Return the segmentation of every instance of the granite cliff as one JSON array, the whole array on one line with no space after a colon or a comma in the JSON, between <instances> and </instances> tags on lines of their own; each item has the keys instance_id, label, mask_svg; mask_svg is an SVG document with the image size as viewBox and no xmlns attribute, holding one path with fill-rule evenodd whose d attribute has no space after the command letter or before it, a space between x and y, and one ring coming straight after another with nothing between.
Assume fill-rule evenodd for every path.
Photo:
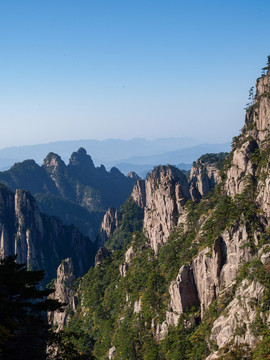
<instances>
[{"instance_id":1,"label":"granite cliff","mask_svg":"<svg viewBox=\"0 0 270 360\"><path fill-rule=\"evenodd\" d=\"M257 80L254 101L247 107L244 127L238 137L234 137L231 154L207 154L194 163L189 179L174 166L158 166L144 181L137 180L129 201L118 227L106 242L112 252L84 276L80 291L81 301L67 325L70 329L78 327L84 330L84 337L76 344L83 352L86 336L95 336L94 354L99 359L182 359L186 360L201 359L267 359L270 355L269 343L270 335L270 232L269 191L270 177L269 173L270 149L270 72L268 63L268 72ZM139 209L144 213L138 227L129 227L131 218L133 226ZM106 229L111 232L110 222Z\"/></svg>"},{"instance_id":2,"label":"granite cliff","mask_svg":"<svg viewBox=\"0 0 270 360\"><path fill-rule=\"evenodd\" d=\"M44 269L46 274L45 283L56 276L56 270L62 259L72 256L76 276L81 276L88 270L94 259L95 249L90 239L80 233L78 229L73 226L65 226L59 218L48 216L40 212L38 207L34 198L29 192L22 190L17 190L15 194L2 185L0 191L0 230L1 234L0 251L1 257L17 254L17 260L21 263L25 263L29 269Z\"/></svg>"}]
</instances>

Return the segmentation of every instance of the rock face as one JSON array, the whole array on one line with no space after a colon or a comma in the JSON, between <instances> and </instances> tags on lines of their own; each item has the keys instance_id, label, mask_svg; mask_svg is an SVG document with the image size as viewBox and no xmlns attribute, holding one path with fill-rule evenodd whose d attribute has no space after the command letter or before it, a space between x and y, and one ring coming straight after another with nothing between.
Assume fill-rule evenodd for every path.
<instances>
[{"instance_id":1,"label":"rock face","mask_svg":"<svg viewBox=\"0 0 270 360\"><path fill-rule=\"evenodd\" d=\"M217 298L221 290L231 284L236 276L238 270L242 263L250 260L252 256L249 247L245 246L249 242L246 226L237 222L232 227L221 234L216 240L213 249L207 247L201 251L192 261L189 265L185 265L180 270L177 279L171 283L169 290L171 298L171 307L174 312L178 314L185 312L185 308L201 305L201 316L203 317L205 312L209 307L213 300Z\"/></svg>"},{"instance_id":2,"label":"rock face","mask_svg":"<svg viewBox=\"0 0 270 360\"><path fill-rule=\"evenodd\" d=\"M156 254L159 249L167 240L173 229L177 226L179 213L183 211L185 203L190 197L187 179L183 173L175 167L169 166L161 166L156 168L155 168L145 181L145 189L146 197L144 219L144 230L152 248L153 248Z\"/></svg>"},{"instance_id":3,"label":"rock face","mask_svg":"<svg viewBox=\"0 0 270 360\"><path fill-rule=\"evenodd\" d=\"M258 148L258 144L255 140L251 140L244 143L239 149L237 148L233 153L232 161L232 165L229 170L227 174L227 179L225 185L227 192L228 196L234 197L237 194L241 194L244 189L247 182L247 176L254 176L256 169L249 156Z\"/></svg>"},{"instance_id":4,"label":"rock face","mask_svg":"<svg viewBox=\"0 0 270 360\"><path fill-rule=\"evenodd\" d=\"M138 206L144 209L144 220L143 227L146 238L145 243L142 235L135 239L126 251L123 263L116 262L122 277L114 277L113 283L109 290L113 294L121 294L122 303L112 307L111 311L116 321L112 324L113 332L111 338L118 339L118 345L127 326L123 320L130 316L129 326L134 342L131 357L136 358L136 344L142 344L138 351L139 357L146 358L148 353L143 350L149 343L142 339L141 334L152 332L156 354L163 356L164 350L168 351L175 350L176 358L181 358L180 352L185 353L182 357L196 357L204 358L211 352L207 360L233 356L230 351L241 344L264 346L258 342L265 333L265 326L270 329L269 302L270 240L270 144L270 71L257 82L257 92L254 103L247 110L245 124L240 135L234 139L232 151L226 160L220 173L219 160L209 154L195 163L191 172L189 184L182 172L171 166L160 166L155 168L145 181L137 180L131 196ZM178 324L179 328L160 347L157 343L166 337L171 328ZM112 271L109 267L109 272L100 275L101 280L107 279ZM177 263L178 276L172 281L171 277ZM219 184L213 195L205 196L217 183ZM191 198L200 204L186 205L186 201ZM164 246L160 253L159 250L173 233L169 246ZM183 348L184 340L188 342L187 351ZM113 343L109 343L106 349L106 356ZM109 291L100 300L106 302ZM93 308L94 317L99 318L98 312ZM167 298L166 285L171 298ZM161 277L155 277L156 269ZM81 321L91 321L91 315L85 320ZM98 333L102 338L102 327ZM149 264L149 274L145 270ZM176 337L181 333L182 339ZM257 349L261 355L262 348ZM202 326L196 327L202 321ZM149 249L150 245L155 253ZM179 347L179 340L183 342ZM188 330L186 336L184 329Z\"/></svg>"},{"instance_id":5,"label":"rock face","mask_svg":"<svg viewBox=\"0 0 270 360\"><path fill-rule=\"evenodd\" d=\"M64 325L68 322L69 317L67 309L72 310L70 311L75 311L78 301L77 297L74 293L74 286L76 279L74 272L73 264L71 258L66 258L68 259L63 260L61 264L57 270L57 278L54 282L54 286L55 292L49 298L57 300L66 305L63 312L48 312L48 319L49 323L55 326L57 331L63 330Z\"/></svg>"},{"instance_id":6,"label":"rock face","mask_svg":"<svg viewBox=\"0 0 270 360\"><path fill-rule=\"evenodd\" d=\"M203 197L219 183L220 179L219 170L218 170L216 162L210 163L199 159L199 160L195 162L191 170L189 179L190 189L190 194L193 201L199 201Z\"/></svg>"},{"instance_id":7,"label":"rock face","mask_svg":"<svg viewBox=\"0 0 270 360\"><path fill-rule=\"evenodd\" d=\"M131 196L131 197L140 208L145 208L146 204L146 200L145 185L145 181L143 180L137 180L137 181L134 186L133 189Z\"/></svg>"},{"instance_id":8,"label":"rock face","mask_svg":"<svg viewBox=\"0 0 270 360\"><path fill-rule=\"evenodd\" d=\"M265 169L265 174L267 174L267 176L265 177L261 177L258 182L258 186L257 187L258 191L257 195L256 200L263 212L266 219L268 223L269 226L270 222L270 175L269 177L270 172L270 168L269 164L268 164Z\"/></svg>"},{"instance_id":9,"label":"rock face","mask_svg":"<svg viewBox=\"0 0 270 360\"><path fill-rule=\"evenodd\" d=\"M101 247L98 251L95 257L95 266L99 266L102 262L105 259L111 254L109 250L105 247Z\"/></svg>"},{"instance_id":10,"label":"rock face","mask_svg":"<svg viewBox=\"0 0 270 360\"><path fill-rule=\"evenodd\" d=\"M126 175L126 176L130 178L135 180L139 180L140 178L137 174L136 172L132 171L130 172Z\"/></svg>"},{"instance_id":11,"label":"rock face","mask_svg":"<svg viewBox=\"0 0 270 360\"><path fill-rule=\"evenodd\" d=\"M137 300L136 300L134 304L134 313L137 314L141 311L142 304L141 299Z\"/></svg>"},{"instance_id":12,"label":"rock face","mask_svg":"<svg viewBox=\"0 0 270 360\"><path fill-rule=\"evenodd\" d=\"M269 95L270 85L270 75L268 70L268 73L257 80L256 87L256 93L253 105L248 108L246 112L245 125L240 136L236 138L233 145L234 149L231 166L227 174L226 189L228 195L233 197L237 194L241 194L244 189L248 176L258 176L262 169L257 169L256 158L259 149L261 154L265 153L268 154L270 119L270 99ZM269 185L269 176L266 176L260 185L260 193L258 199L262 205L268 202L268 186L263 186L263 183ZM263 172L267 175L267 167Z\"/></svg>"},{"instance_id":13,"label":"rock face","mask_svg":"<svg viewBox=\"0 0 270 360\"><path fill-rule=\"evenodd\" d=\"M84 236L73 226L65 226L58 218L54 218L40 213L34 198L29 192L22 190L17 190L15 195L10 191L3 187L0 190L0 199L2 214L0 219L1 241L1 256L4 256L17 254L17 258L20 263L26 263L29 269L44 269L47 276L44 280L45 283L55 276L57 268L63 258L72 257L76 275L81 276L86 272L93 261L94 249L90 239Z\"/></svg>"},{"instance_id":14,"label":"rock face","mask_svg":"<svg viewBox=\"0 0 270 360\"><path fill-rule=\"evenodd\" d=\"M253 114L253 121L255 122L256 126L259 131L270 130L270 99L269 95L270 85L270 80L269 71L268 69L268 73L257 80L256 87L255 103L258 104L258 108L257 112Z\"/></svg>"},{"instance_id":15,"label":"rock face","mask_svg":"<svg viewBox=\"0 0 270 360\"><path fill-rule=\"evenodd\" d=\"M116 209L112 207L110 207L106 212L102 221L101 226L99 237L99 246L103 246L105 243L113 233L115 229L119 228L119 223L121 219L121 213Z\"/></svg>"},{"instance_id":16,"label":"rock face","mask_svg":"<svg viewBox=\"0 0 270 360\"><path fill-rule=\"evenodd\" d=\"M114 358L116 354L116 348L114 345L113 347L109 349L108 358L110 360Z\"/></svg>"},{"instance_id":17,"label":"rock face","mask_svg":"<svg viewBox=\"0 0 270 360\"><path fill-rule=\"evenodd\" d=\"M200 303L199 300L192 270L189 266L185 265L180 268L179 273L176 280L172 282L169 288L170 298L171 296L171 307L174 313L180 314L184 312L189 308L193 306L197 307Z\"/></svg>"},{"instance_id":18,"label":"rock face","mask_svg":"<svg viewBox=\"0 0 270 360\"><path fill-rule=\"evenodd\" d=\"M251 300L255 298L255 302L260 302L264 293L264 287L256 281L250 283L246 280L244 280L235 295L235 297L229 304L226 309L225 314L221 316L214 322L211 334L210 339L216 343L219 349L223 348L224 346L232 341L236 344L241 344L239 343L248 344L252 349L258 340L253 334L251 326L255 320L257 315L256 308ZM206 360L210 360L218 358L218 352L213 352Z\"/></svg>"},{"instance_id":19,"label":"rock face","mask_svg":"<svg viewBox=\"0 0 270 360\"><path fill-rule=\"evenodd\" d=\"M132 246L126 251L125 256L125 261L124 263L120 265L119 269L121 276L125 277L126 275L126 273L133 257L135 256L135 253Z\"/></svg>"}]
</instances>

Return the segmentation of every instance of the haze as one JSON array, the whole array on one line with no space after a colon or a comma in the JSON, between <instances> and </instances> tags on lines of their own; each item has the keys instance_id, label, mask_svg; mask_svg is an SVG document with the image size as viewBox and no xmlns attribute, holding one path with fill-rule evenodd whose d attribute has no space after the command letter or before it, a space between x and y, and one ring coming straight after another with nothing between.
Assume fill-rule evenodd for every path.
<instances>
[{"instance_id":1,"label":"haze","mask_svg":"<svg viewBox=\"0 0 270 360\"><path fill-rule=\"evenodd\" d=\"M86 1L51 0L47 1L7 0L0 3L0 92L1 148L9 146L43 143L52 141L78 139L135 138L183 137L188 135L202 143L228 142L242 128L245 105L248 99L248 91L258 74L258 63L263 67L270 52L269 35L269 1L210 1L154 0L122 1L118 0Z\"/></svg>"}]
</instances>

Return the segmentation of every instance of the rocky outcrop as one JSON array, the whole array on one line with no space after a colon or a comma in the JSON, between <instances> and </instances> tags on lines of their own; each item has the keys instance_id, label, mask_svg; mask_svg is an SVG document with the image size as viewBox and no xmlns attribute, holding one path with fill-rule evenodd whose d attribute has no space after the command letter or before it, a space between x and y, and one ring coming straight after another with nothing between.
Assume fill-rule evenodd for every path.
<instances>
[{"instance_id":1,"label":"rocky outcrop","mask_svg":"<svg viewBox=\"0 0 270 360\"><path fill-rule=\"evenodd\" d=\"M64 307L64 311L60 312L61 311L48 312L48 319L49 323L55 327L56 331L62 330L64 326L67 322L72 311L74 312L76 308L78 301L76 294L74 292L74 286L76 279L74 272L73 264L71 258L66 258L68 259L63 260L61 264L57 270L57 277L53 285L55 292L49 296L52 299L57 300L65 305Z\"/></svg>"},{"instance_id":2,"label":"rocky outcrop","mask_svg":"<svg viewBox=\"0 0 270 360\"><path fill-rule=\"evenodd\" d=\"M174 167L169 165L156 167L145 181L145 189L146 197L144 219L144 230L152 248L153 248L156 254L159 249L167 240L173 229L177 226L179 213L183 211L186 202L190 197L187 179L181 171Z\"/></svg>"},{"instance_id":3,"label":"rocky outcrop","mask_svg":"<svg viewBox=\"0 0 270 360\"><path fill-rule=\"evenodd\" d=\"M237 194L241 194L247 184L248 176L254 176L255 174L256 168L251 160L251 155L258 148L258 144L255 140L251 140L246 142L239 148L235 149L232 156L232 162L230 167L227 173L227 178L225 184L225 188L227 192L228 196L234 197Z\"/></svg>"},{"instance_id":4,"label":"rocky outcrop","mask_svg":"<svg viewBox=\"0 0 270 360\"><path fill-rule=\"evenodd\" d=\"M236 222L230 229L223 232L216 240L212 249L207 247L199 252L189 265L182 266L176 280L171 282L169 289L171 300L170 306L174 313L179 315L185 312L189 308L200 305L201 309L201 316L204 317L205 312L213 301L217 298L221 290L231 285L235 278L238 270L243 262L249 261L252 257L250 248L247 245L249 240L247 230L244 223Z\"/></svg>"},{"instance_id":5,"label":"rocky outcrop","mask_svg":"<svg viewBox=\"0 0 270 360\"><path fill-rule=\"evenodd\" d=\"M270 95L269 97L270 89L270 76L269 71L268 69L268 73L257 80L256 87L255 104L258 104L258 109L253 114L253 121L255 122L256 126L259 131L270 130Z\"/></svg>"},{"instance_id":6,"label":"rocky outcrop","mask_svg":"<svg viewBox=\"0 0 270 360\"><path fill-rule=\"evenodd\" d=\"M146 205L146 200L145 185L145 181L143 180L137 180L133 188L133 190L131 194L131 197L137 205L139 207L143 209Z\"/></svg>"},{"instance_id":7,"label":"rocky outcrop","mask_svg":"<svg viewBox=\"0 0 270 360\"><path fill-rule=\"evenodd\" d=\"M188 308L195 307L199 306L200 302L199 302L197 290L194 278L192 269L187 265L180 267L179 273L175 281L172 282L169 288L169 292L171 299L171 307L173 311L178 314L185 312Z\"/></svg>"},{"instance_id":8,"label":"rocky outcrop","mask_svg":"<svg viewBox=\"0 0 270 360\"><path fill-rule=\"evenodd\" d=\"M116 354L116 347L114 346L109 349L108 358L110 360L114 358Z\"/></svg>"},{"instance_id":9,"label":"rocky outcrop","mask_svg":"<svg viewBox=\"0 0 270 360\"><path fill-rule=\"evenodd\" d=\"M124 263L120 265L119 270L122 277L125 277L130 264L132 259L135 255L135 253L133 247L129 247L125 254L125 261Z\"/></svg>"},{"instance_id":10,"label":"rocky outcrop","mask_svg":"<svg viewBox=\"0 0 270 360\"><path fill-rule=\"evenodd\" d=\"M236 277L239 267L245 262L251 259L251 253L250 249L247 245L249 240L247 230L245 224L236 223L232 227L221 234L216 240L213 249L207 248L203 250L192 260L191 264L197 289L201 307L201 313L202 317L214 299L216 299L222 289L230 285Z\"/></svg>"},{"instance_id":11,"label":"rocky outcrop","mask_svg":"<svg viewBox=\"0 0 270 360\"><path fill-rule=\"evenodd\" d=\"M126 176L130 178L135 180L139 180L140 178L137 174L136 172L132 171L130 172L126 175Z\"/></svg>"},{"instance_id":12,"label":"rocky outcrop","mask_svg":"<svg viewBox=\"0 0 270 360\"><path fill-rule=\"evenodd\" d=\"M199 160L194 163L190 173L189 181L190 187L190 194L193 201L199 201L203 197L208 194L210 190L211 190L219 183L220 179L219 170L218 170L216 162L210 163L199 159Z\"/></svg>"},{"instance_id":13,"label":"rocky outcrop","mask_svg":"<svg viewBox=\"0 0 270 360\"><path fill-rule=\"evenodd\" d=\"M90 265L93 263L94 249L90 239L84 236L73 226L66 226L57 218L48 216L39 212L35 199L29 192L22 190L17 190L15 195L3 187L0 190L0 200L2 207L2 215L0 219L1 241L1 255L4 256L17 254L17 258L20 263L26 263L29 269L44 269L46 274L44 284L56 275L56 270L63 258L72 257L76 276L81 276L88 270Z\"/></svg>"},{"instance_id":14,"label":"rocky outcrop","mask_svg":"<svg viewBox=\"0 0 270 360\"><path fill-rule=\"evenodd\" d=\"M112 234L113 234L114 230L118 228L121 218L121 213L116 209L112 207L110 207L106 212L102 221L100 230L99 239L99 245L102 247Z\"/></svg>"},{"instance_id":15,"label":"rocky outcrop","mask_svg":"<svg viewBox=\"0 0 270 360\"><path fill-rule=\"evenodd\" d=\"M254 334L252 330L252 324L256 320L257 314L256 307L255 305L260 302L264 294L264 287L256 281L250 283L245 279L237 291L233 300L229 304L222 315L214 322L211 333L210 340L216 343L219 350L219 354L217 351L211 354L206 360L211 360L220 358L222 348L229 344L246 344L253 348L259 340Z\"/></svg>"},{"instance_id":16,"label":"rocky outcrop","mask_svg":"<svg viewBox=\"0 0 270 360\"><path fill-rule=\"evenodd\" d=\"M135 301L134 306L134 313L137 314L140 312L142 307L142 303L141 299L139 299Z\"/></svg>"},{"instance_id":17,"label":"rocky outcrop","mask_svg":"<svg viewBox=\"0 0 270 360\"><path fill-rule=\"evenodd\" d=\"M164 339L167 335L170 327L174 327L177 326L179 319L180 316L174 312L166 311L166 317L162 324L158 323L156 325L155 319L152 319L151 328L153 334L156 341L158 342Z\"/></svg>"},{"instance_id":18,"label":"rocky outcrop","mask_svg":"<svg viewBox=\"0 0 270 360\"><path fill-rule=\"evenodd\" d=\"M258 183L258 193L256 199L256 201L261 209L268 224L269 226L270 222L270 177L269 175L264 179L260 179ZM265 174L270 174L269 169L267 166Z\"/></svg>"},{"instance_id":19,"label":"rocky outcrop","mask_svg":"<svg viewBox=\"0 0 270 360\"><path fill-rule=\"evenodd\" d=\"M108 257L109 257L111 253L110 252L106 247L101 247L98 251L95 257L95 266L97 266L101 265L102 261Z\"/></svg>"}]
</instances>

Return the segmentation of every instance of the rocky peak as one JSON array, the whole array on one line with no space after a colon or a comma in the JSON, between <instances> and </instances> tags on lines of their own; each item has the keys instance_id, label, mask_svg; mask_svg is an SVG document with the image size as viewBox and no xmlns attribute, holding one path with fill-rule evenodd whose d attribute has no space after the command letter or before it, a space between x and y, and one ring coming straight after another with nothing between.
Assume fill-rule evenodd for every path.
<instances>
[{"instance_id":1,"label":"rocky peak","mask_svg":"<svg viewBox=\"0 0 270 360\"><path fill-rule=\"evenodd\" d=\"M268 62L268 70L266 75L263 75L257 80L256 87L255 103L257 108L257 110L253 112L253 119L255 123L258 130L261 131L266 130L270 130L270 73L269 69L270 65Z\"/></svg>"},{"instance_id":2,"label":"rocky peak","mask_svg":"<svg viewBox=\"0 0 270 360\"><path fill-rule=\"evenodd\" d=\"M57 300L66 305L64 311L62 312L57 311L53 312L48 312L48 319L51 324L57 327L57 331L62 330L64 326L67 322L69 317L68 313L68 309L75 311L76 307L78 301L73 289L76 279L74 273L74 269L71 257L63 260L57 270L57 277L53 284L55 291L49 298Z\"/></svg>"},{"instance_id":3,"label":"rocky peak","mask_svg":"<svg viewBox=\"0 0 270 360\"><path fill-rule=\"evenodd\" d=\"M99 244L100 246L104 245L104 244L113 233L115 229L119 227L119 223L121 219L121 213L116 209L112 207L110 207L106 212L103 218L101 225L99 237Z\"/></svg>"},{"instance_id":4,"label":"rocky peak","mask_svg":"<svg viewBox=\"0 0 270 360\"><path fill-rule=\"evenodd\" d=\"M160 166L154 169L145 180L145 189L146 199L145 203L144 226L145 233L149 240L151 246L157 254L159 247L166 242L172 230L177 226L179 213L183 212L186 201L190 198L188 182L184 174L175 167L167 165L168 166Z\"/></svg>"},{"instance_id":5,"label":"rocky peak","mask_svg":"<svg viewBox=\"0 0 270 360\"><path fill-rule=\"evenodd\" d=\"M220 182L219 170L227 155L227 153L220 153L218 154L206 154L201 157L194 163L190 173L189 181L190 187L190 194L193 201L199 201L203 197Z\"/></svg>"},{"instance_id":6,"label":"rocky peak","mask_svg":"<svg viewBox=\"0 0 270 360\"><path fill-rule=\"evenodd\" d=\"M79 167L83 168L84 167L91 168L95 168L94 164L90 155L88 155L85 149L81 147L82 148L79 148L77 152L73 152L69 160L69 165L73 167Z\"/></svg>"},{"instance_id":7,"label":"rocky peak","mask_svg":"<svg viewBox=\"0 0 270 360\"><path fill-rule=\"evenodd\" d=\"M110 171L110 174L114 176L122 176L120 177L124 176L118 168L114 167L112 167Z\"/></svg>"},{"instance_id":8,"label":"rocky peak","mask_svg":"<svg viewBox=\"0 0 270 360\"><path fill-rule=\"evenodd\" d=\"M130 172L126 175L126 176L130 178L135 180L139 180L140 178L137 174L136 172L132 171Z\"/></svg>"},{"instance_id":9,"label":"rocky peak","mask_svg":"<svg viewBox=\"0 0 270 360\"><path fill-rule=\"evenodd\" d=\"M146 205L146 198L145 185L145 181L140 179L138 179L135 184L132 191L131 198L134 200L138 207L142 208L143 209Z\"/></svg>"},{"instance_id":10,"label":"rocky peak","mask_svg":"<svg viewBox=\"0 0 270 360\"><path fill-rule=\"evenodd\" d=\"M59 155L56 154L52 152L50 152L43 161L43 167L46 171L48 173L52 176L58 172L63 170L66 166L64 162Z\"/></svg>"},{"instance_id":11,"label":"rocky peak","mask_svg":"<svg viewBox=\"0 0 270 360\"><path fill-rule=\"evenodd\" d=\"M241 194L245 188L248 178L253 177L257 177L260 181L260 173L268 174L268 169L258 165L256 159L256 155L258 160L259 153L263 155L267 155L269 143L270 117L270 72L268 69L267 73L257 80L256 87L256 93L254 99L254 103L249 106L246 111L245 124L239 136L234 138L233 147L233 151L231 154L231 162L226 175L225 189L228 195L233 197L237 194ZM269 195L268 187L266 185L270 179L267 175L260 187L259 192L260 205L263 207L263 203L262 199L266 200Z\"/></svg>"}]
</instances>

